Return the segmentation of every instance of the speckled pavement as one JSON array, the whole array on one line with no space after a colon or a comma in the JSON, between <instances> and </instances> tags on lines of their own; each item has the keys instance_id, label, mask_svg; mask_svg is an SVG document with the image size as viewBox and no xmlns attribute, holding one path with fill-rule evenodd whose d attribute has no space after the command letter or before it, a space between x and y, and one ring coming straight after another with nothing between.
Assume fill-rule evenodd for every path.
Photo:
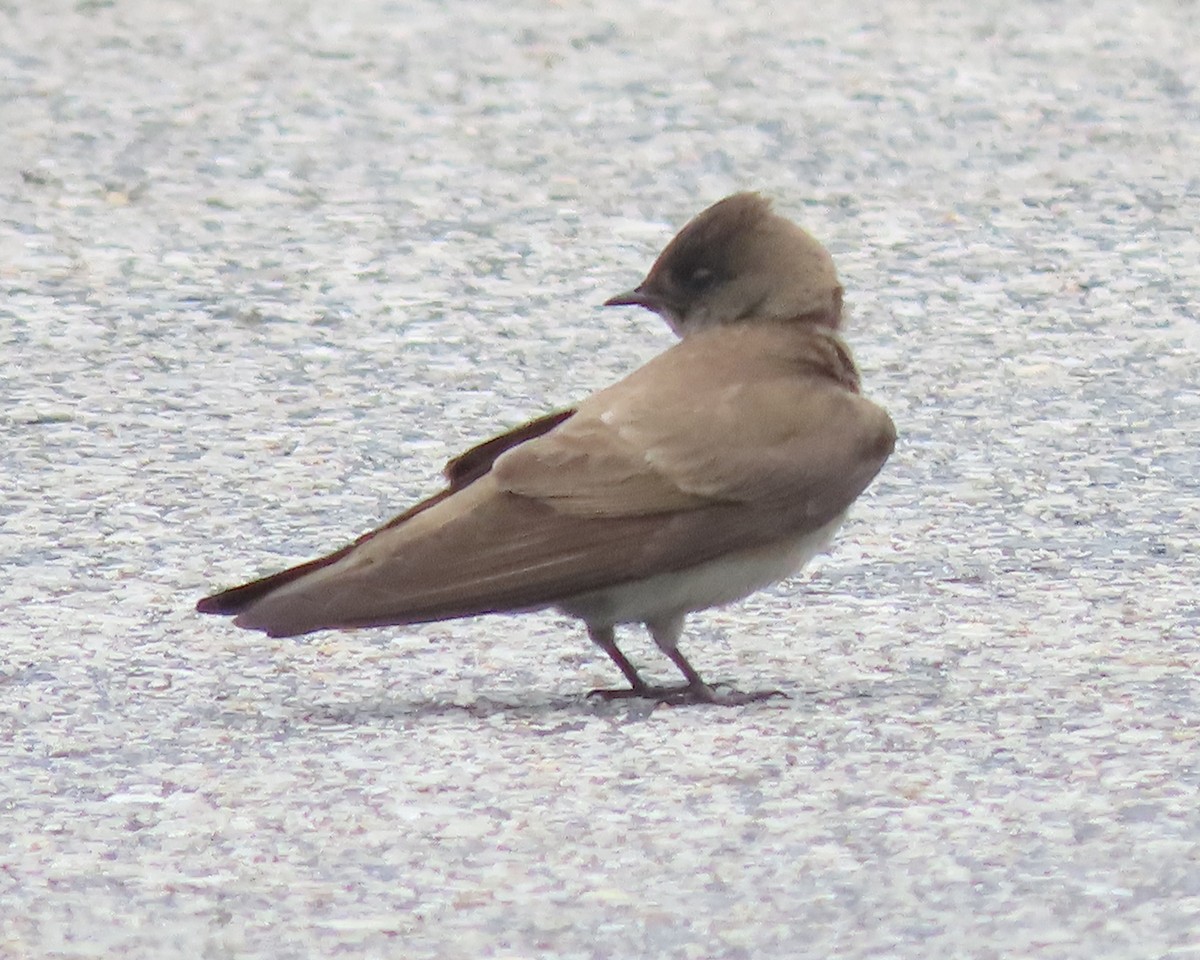
<instances>
[{"instance_id":1,"label":"speckled pavement","mask_svg":"<svg viewBox=\"0 0 1200 960\"><path fill-rule=\"evenodd\" d=\"M1200 712L1197 532L1200 521L1200 13L1193 3L876 2L858 4L558 2L19 2L0 3L0 424L0 957L205 958L956 958L1200 959ZM684 649L707 677L786 690L790 699L734 709L589 704L583 692L619 679L575 624L549 614L267 642L191 612L199 595L338 545L436 487L440 464L471 442L613 381L672 342L654 316L597 306L638 279L672 231L708 203L738 189L761 189L830 246L842 272L866 388L897 420L901 444L827 556L802 578L694 621ZM629 654L655 677L672 675L644 638L629 633Z\"/></svg>"}]
</instances>

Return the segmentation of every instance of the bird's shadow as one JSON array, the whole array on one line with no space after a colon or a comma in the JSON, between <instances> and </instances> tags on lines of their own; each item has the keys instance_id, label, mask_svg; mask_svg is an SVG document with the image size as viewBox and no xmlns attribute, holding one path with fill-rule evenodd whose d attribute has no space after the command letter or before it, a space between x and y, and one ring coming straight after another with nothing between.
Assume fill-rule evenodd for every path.
<instances>
[{"instance_id":1,"label":"bird's shadow","mask_svg":"<svg viewBox=\"0 0 1200 960\"><path fill-rule=\"evenodd\" d=\"M296 706L300 720L319 725L356 725L381 721L409 721L453 717L528 719L536 721L606 719L617 723L642 721L659 712L690 711L700 713L716 711L733 712L812 713L834 701L875 699L917 694L908 682L884 682L847 690L789 688L782 690L783 696L741 705L693 703L673 704L635 697L608 700L586 694L534 694L511 701L483 696L467 701L429 697L400 699L389 698L353 703L310 702Z\"/></svg>"},{"instance_id":2,"label":"bird's shadow","mask_svg":"<svg viewBox=\"0 0 1200 960\"><path fill-rule=\"evenodd\" d=\"M652 700L636 698L608 701L581 693L574 695L537 695L511 701L485 697L466 701L429 698L413 699L389 699L354 704L338 703L311 703L299 708L303 718L310 723L324 724L353 725L378 721L417 721L425 719L464 717L483 719L498 717L539 721L602 718L623 722L645 720L658 709L681 709L678 705L669 707Z\"/></svg>"},{"instance_id":3,"label":"bird's shadow","mask_svg":"<svg viewBox=\"0 0 1200 960\"><path fill-rule=\"evenodd\" d=\"M485 697L469 700L426 698L391 698L355 703L310 703L299 706L298 710L305 720L316 723L351 724L373 721L468 716L482 719L497 716L541 718L562 714L587 714L593 712L584 696L542 695L515 701L507 701Z\"/></svg>"}]
</instances>

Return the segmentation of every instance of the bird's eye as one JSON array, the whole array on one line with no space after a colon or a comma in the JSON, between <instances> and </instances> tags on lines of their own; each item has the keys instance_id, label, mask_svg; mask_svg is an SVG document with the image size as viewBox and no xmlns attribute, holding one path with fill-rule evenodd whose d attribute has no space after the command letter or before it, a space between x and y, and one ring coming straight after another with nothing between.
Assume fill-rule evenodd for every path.
<instances>
[{"instance_id":1,"label":"bird's eye","mask_svg":"<svg viewBox=\"0 0 1200 960\"><path fill-rule=\"evenodd\" d=\"M713 285L717 278L714 271L704 266L693 271L688 277L686 282L688 287L694 291L702 291Z\"/></svg>"}]
</instances>

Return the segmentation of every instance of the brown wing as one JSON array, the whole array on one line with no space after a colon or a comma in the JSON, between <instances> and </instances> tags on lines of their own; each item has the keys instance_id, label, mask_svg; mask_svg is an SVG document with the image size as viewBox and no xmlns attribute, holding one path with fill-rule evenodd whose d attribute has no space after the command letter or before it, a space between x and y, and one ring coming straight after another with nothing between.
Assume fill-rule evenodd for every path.
<instances>
[{"instance_id":1,"label":"brown wing","mask_svg":"<svg viewBox=\"0 0 1200 960\"><path fill-rule=\"evenodd\" d=\"M702 563L720 556L817 529L844 511L873 478L892 449L895 433L885 412L834 379L771 362L749 369L763 354L757 351L725 366L711 364L701 385L680 377L692 364L656 361L614 388L592 397L554 430L510 448L485 476L398 524L382 530L330 564L263 597L239 615L237 624L279 636L327 628L409 623L546 606L578 594Z\"/></svg>"},{"instance_id":2,"label":"brown wing","mask_svg":"<svg viewBox=\"0 0 1200 960\"><path fill-rule=\"evenodd\" d=\"M882 433L871 443L863 436L856 458L843 453L825 465L793 474L801 483L788 503L781 497L755 504L711 502L703 507L667 513L603 516L564 513L551 503L502 491L491 474L404 524L385 530L338 561L261 599L238 617L237 625L283 636L330 628L411 623L546 606L578 594L664 572L688 568L720 556L818 528L846 509L879 469L892 442Z\"/></svg>"},{"instance_id":3,"label":"brown wing","mask_svg":"<svg viewBox=\"0 0 1200 960\"><path fill-rule=\"evenodd\" d=\"M508 450L548 432L574 415L575 410L570 408L551 413L530 421L523 425L475 446L448 462L442 472L450 484L450 492L460 489L490 471L495 460Z\"/></svg>"},{"instance_id":4,"label":"brown wing","mask_svg":"<svg viewBox=\"0 0 1200 960\"><path fill-rule=\"evenodd\" d=\"M758 510L753 517L740 508L727 506L663 516L602 519L567 516L540 502L499 492L490 476L400 526L383 531L333 563L260 598L237 616L236 625L285 637L325 629L413 623L548 606L565 597L700 562L739 547L749 536L768 540L776 528L776 518Z\"/></svg>"},{"instance_id":5,"label":"brown wing","mask_svg":"<svg viewBox=\"0 0 1200 960\"><path fill-rule=\"evenodd\" d=\"M199 613L226 615L236 614L266 595L298 579L336 562L381 532L398 526L457 492L488 472L496 458L511 448L550 431L574 414L574 409L566 409L537 418L512 430L479 444L448 462L443 472L449 483L447 488L408 509L381 527L364 535L352 543L330 554L202 599L197 604L196 608Z\"/></svg>"},{"instance_id":6,"label":"brown wing","mask_svg":"<svg viewBox=\"0 0 1200 960\"><path fill-rule=\"evenodd\" d=\"M895 430L886 412L857 393L857 377L847 350L836 335L821 329L793 331L748 328L693 335L618 384L580 403L577 415L554 431L511 450L496 461L492 473L503 490L546 502L562 513L609 518L696 509L717 504L758 504L778 512L782 521L798 508L819 527L849 506L879 469L894 446Z\"/></svg>"},{"instance_id":7,"label":"brown wing","mask_svg":"<svg viewBox=\"0 0 1200 960\"><path fill-rule=\"evenodd\" d=\"M830 334L752 329L693 335L617 385L588 399L572 417L543 419L479 447L450 465L451 488L337 554L246 588L236 604L216 598L201 603L218 612L238 612L238 625L276 635L292 635L327 628L408 623L545 606L575 595L673 570L817 529L842 513L874 477L892 449L896 433L887 414L855 392L856 379L837 366L849 356Z\"/></svg>"}]
</instances>

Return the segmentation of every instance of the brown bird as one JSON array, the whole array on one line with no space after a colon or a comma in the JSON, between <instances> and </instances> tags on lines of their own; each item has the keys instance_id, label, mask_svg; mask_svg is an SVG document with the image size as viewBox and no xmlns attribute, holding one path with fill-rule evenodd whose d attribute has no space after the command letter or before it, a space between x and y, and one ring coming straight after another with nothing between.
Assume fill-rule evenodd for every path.
<instances>
[{"instance_id":1,"label":"brown bird","mask_svg":"<svg viewBox=\"0 0 1200 960\"><path fill-rule=\"evenodd\" d=\"M839 334L843 294L829 253L809 234L773 212L764 197L746 192L728 197L699 214L667 245L640 286L607 300L606 305L637 305L660 314L682 340L623 380L568 409L548 414L476 446L446 465L447 488L339 551L199 601L199 612L236 615L235 625L281 638L326 629L396 625L552 607L583 620L592 640L614 661L631 687L593 692L606 697L637 696L672 702L739 704L778 693L718 691L706 683L677 648L686 614L734 601L794 573L828 544L849 508L883 466L895 443L895 428L885 411L860 395L858 371ZM616 646L614 627L641 622L687 680L683 686L650 686Z\"/></svg>"}]
</instances>

